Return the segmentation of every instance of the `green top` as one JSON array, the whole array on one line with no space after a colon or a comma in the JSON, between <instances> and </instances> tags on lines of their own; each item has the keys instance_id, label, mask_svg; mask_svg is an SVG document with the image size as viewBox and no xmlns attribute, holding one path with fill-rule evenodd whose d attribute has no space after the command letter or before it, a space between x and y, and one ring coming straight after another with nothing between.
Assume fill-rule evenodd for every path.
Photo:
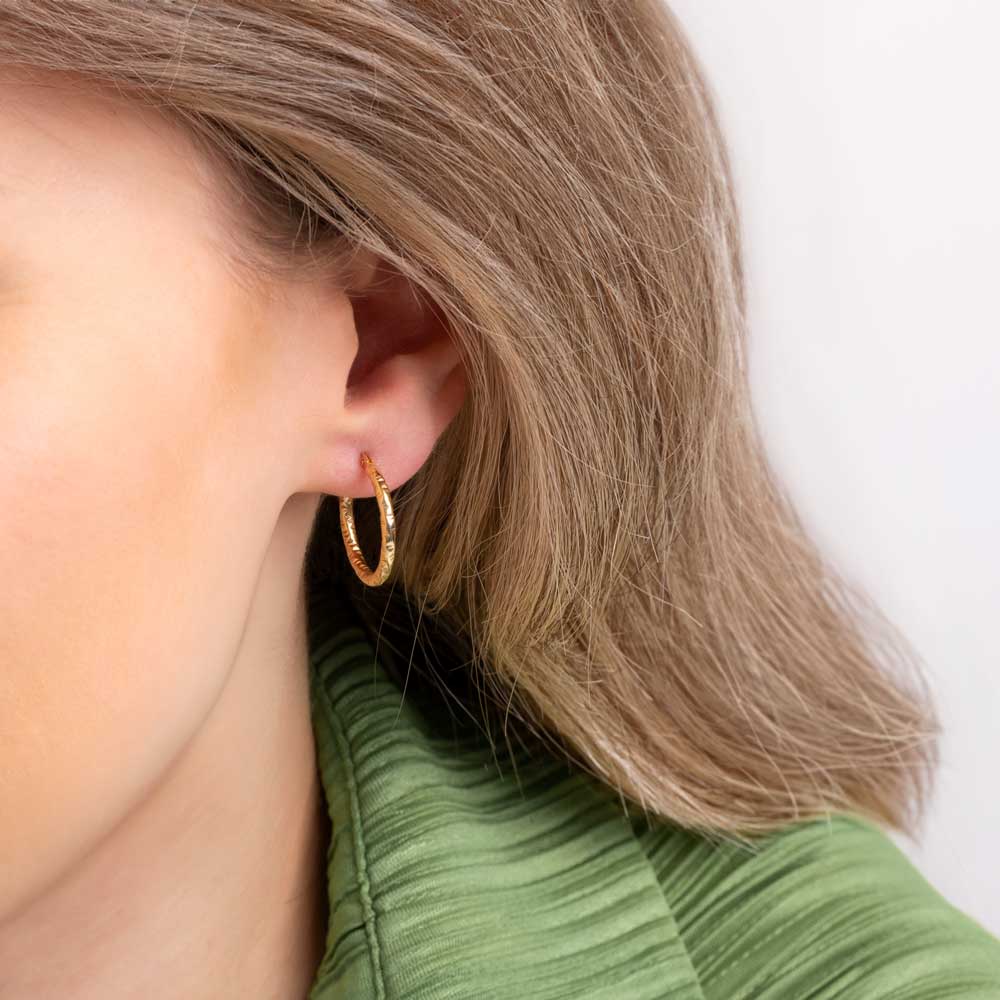
<instances>
[{"instance_id":1,"label":"green top","mask_svg":"<svg viewBox=\"0 0 1000 1000\"><path fill-rule=\"evenodd\" d=\"M1000 941L939 895L883 830L859 817L843 813L786 827L749 849L625 814L616 793L556 756L502 756L485 737L463 732L402 689L378 658L366 626L345 596L323 588L310 594L311 695L318 763L331 824L328 858L329 923L326 949L308 1000L742 1000L1000 999Z\"/></svg>"}]
</instances>

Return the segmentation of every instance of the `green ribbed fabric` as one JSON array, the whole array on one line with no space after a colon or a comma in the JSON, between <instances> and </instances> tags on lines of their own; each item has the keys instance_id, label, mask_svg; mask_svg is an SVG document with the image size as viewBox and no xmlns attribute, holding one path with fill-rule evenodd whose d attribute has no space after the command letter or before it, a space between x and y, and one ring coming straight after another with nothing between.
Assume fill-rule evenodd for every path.
<instances>
[{"instance_id":1,"label":"green ribbed fabric","mask_svg":"<svg viewBox=\"0 0 1000 1000\"><path fill-rule=\"evenodd\" d=\"M485 740L453 729L404 694L380 662L367 632L345 598L327 589L310 596L311 697L318 761L332 828L327 859L330 912L326 950L309 997L313 1000L773 1000L1000 998L1000 941L938 894L887 835L866 820L843 814L792 826L747 849L714 842L666 824L626 816L615 793L556 757L502 755Z\"/></svg>"}]
</instances>

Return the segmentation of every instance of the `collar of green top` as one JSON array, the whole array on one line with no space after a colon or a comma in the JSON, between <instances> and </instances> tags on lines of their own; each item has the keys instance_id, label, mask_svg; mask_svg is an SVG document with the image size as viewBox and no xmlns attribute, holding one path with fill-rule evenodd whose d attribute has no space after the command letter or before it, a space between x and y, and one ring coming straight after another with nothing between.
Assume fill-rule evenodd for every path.
<instances>
[{"instance_id":1,"label":"collar of green top","mask_svg":"<svg viewBox=\"0 0 1000 1000\"><path fill-rule=\"evenodd\" d=\"M625 812L616 793L558 757L486 737L486 730L460 726L431 686L416 684L384 639L385 628L354 604L365 597L329 586L311 590L310 691L319 767L332 829L327 855L329 915L327 945L308 1000L725 1000L753 996L762 1000L862 1000L1000 997L1000 941L942 896L880 827L860 816L842 811L792 824L748 848ZM455 676L465 673L441 651L450 643L432 640L424 654Z\"/></svg>"},{"instance_id":2,"label":"collar of green top","mask_svg":"<svg viewBox=\"0 0 1000 1000\"><path fill-rule=\"evenodd\" d=\"M309 1000L388 998L535 1000L573 997L579 1000L660 1000L704 1000L697 978L653 868L614 792L555 756L518 754L457 730L426 704L419 704L388 674L358 613L344 594L327 585L310 593L311 701L319 767L332 830L327 855L329 914L326 947Z\"/></svg>"}]
</instances>

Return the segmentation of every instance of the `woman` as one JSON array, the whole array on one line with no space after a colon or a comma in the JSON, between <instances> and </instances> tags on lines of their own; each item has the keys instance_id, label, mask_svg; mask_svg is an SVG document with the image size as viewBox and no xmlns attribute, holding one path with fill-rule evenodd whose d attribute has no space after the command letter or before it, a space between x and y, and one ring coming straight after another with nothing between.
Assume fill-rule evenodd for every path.
<instances>
[{"instance_id":1,"label":"woman","mask_svg":"<svg viewBox=\"0 0 1000 1000\"><path fill-rule=\"evenodd\" d=\"M1000 942L935 892L887 834L915 833L929 795L937 725L916 660L903 639L821 559L767 465L748 398L739 235L726 157L704 81L675 21L655 0L131 0L6 0L0 6L0 425L2 429L0 883L0 998L739 998L1000 997Z\"/></svg>"}]
</instances>

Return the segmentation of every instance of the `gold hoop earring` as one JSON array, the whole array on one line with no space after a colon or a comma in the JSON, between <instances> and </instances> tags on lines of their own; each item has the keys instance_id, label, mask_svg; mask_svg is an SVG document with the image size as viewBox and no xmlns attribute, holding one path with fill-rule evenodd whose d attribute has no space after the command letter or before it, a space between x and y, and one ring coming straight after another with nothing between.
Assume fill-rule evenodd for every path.
<instances>
[{"instance_id":1,"label":"gold hoop earring","mask_svg":"<svg viewBox=\"0 0 1000 1000\"><path fill-rule=\"evenodd\" d=\"M367 453L361 453L360 463L371 480L379 506L379 516L381 532L381 550L377 566L373 570L368 566L360 547L357 536L353 512L353 497L340 497L340 524L349 560L358 577L368 586L379 586L387 580L391 571L395 554L395 520L390 493L385 482Z\"/></svg>"}]
</instances>

